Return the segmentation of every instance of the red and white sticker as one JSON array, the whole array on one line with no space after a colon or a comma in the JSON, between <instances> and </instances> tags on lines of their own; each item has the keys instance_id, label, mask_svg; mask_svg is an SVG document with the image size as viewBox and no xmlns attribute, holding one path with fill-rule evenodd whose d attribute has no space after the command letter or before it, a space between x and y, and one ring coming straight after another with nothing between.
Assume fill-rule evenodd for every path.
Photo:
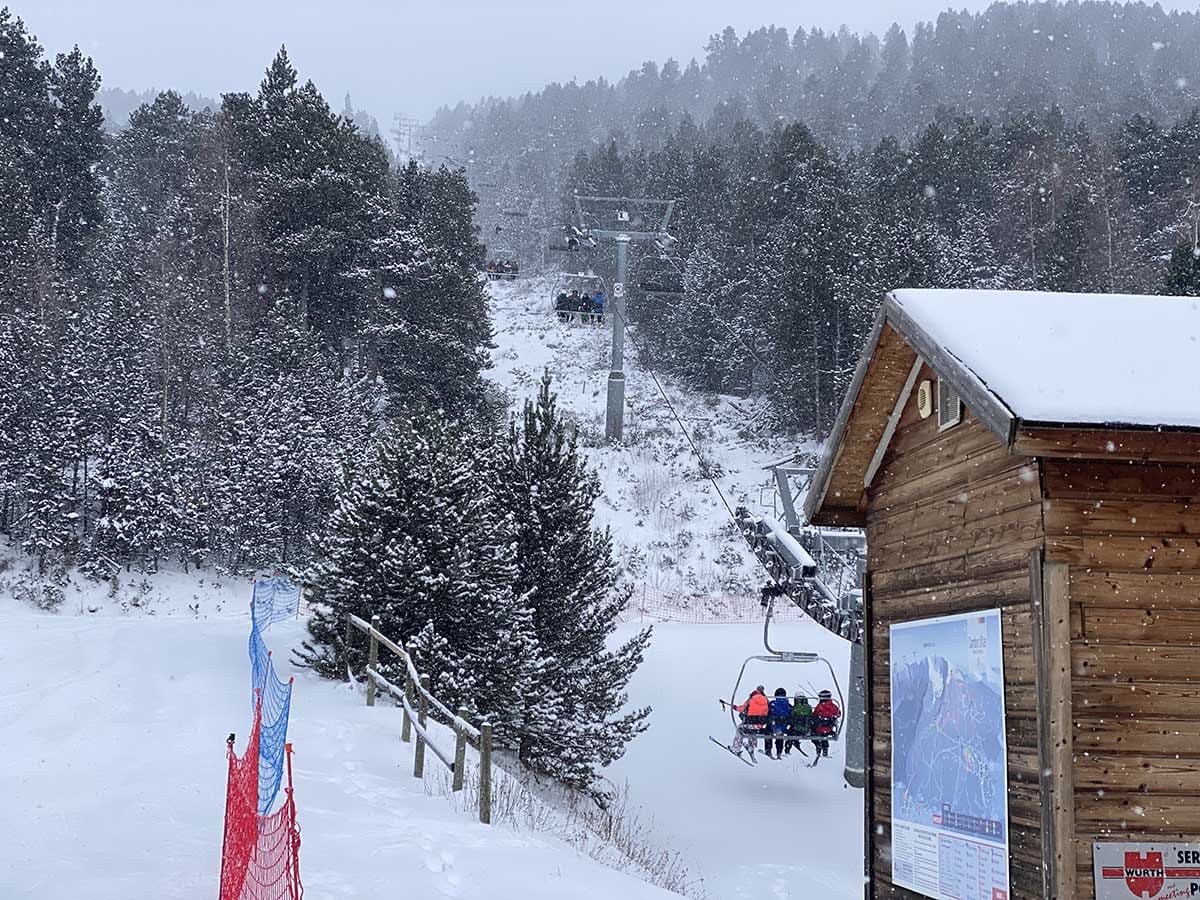
<instances>
[{"instance_id":1,"label":"red and white sticker","mask_svg":"<svg viewBox=\"0 0 1200 900\"><path fill-rule=\"evenodd\" d=\"M1093 848L1096 900L1129 900L1134 897L1146 900L1176 900L1188 897L1200 897L1200 844L1159 844L1105 843L1095 842Z\"/></svg>"}]
</instances>

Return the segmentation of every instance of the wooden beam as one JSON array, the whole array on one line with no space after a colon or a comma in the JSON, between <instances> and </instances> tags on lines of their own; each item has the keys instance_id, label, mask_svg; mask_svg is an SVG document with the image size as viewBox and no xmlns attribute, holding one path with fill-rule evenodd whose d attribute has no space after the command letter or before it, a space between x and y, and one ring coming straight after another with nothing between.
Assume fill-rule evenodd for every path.
<instances>
[{"instance_id":1,"label":"wooden beam","mask_svg":"<svg viewBox=\"0 0 1200 900\"><path fill-rule=\"evenodd\" d=\"M844 397L832 430L825 444L825 451L817 470L814 474L804 505L805 519L811 522L823 505L834 467L840 454L846 429L860 390L864 382L871 359L878 345L885 323L885 316L882 310L877 316L860 358L850 385Z\"/></svg>"},{"instance_id":2,"label":"wooden beam","mask_svg":"<svg viewBox=\"0 0 1200 900\"><path fill-rule=\"evenodd\" d=\"M1029 587L1032 611L1032 644L1036 677L1035 691L1038 734L1037 744L1042 802L1041 821L1042 895L1047 898L1051 896L1054 880L1054 822L1051 814L1053 789L1049 748L1049 725L1050 713L1047 694L1048 668L1046 653L1043 583L1043 554L1040 548L1031 552L1029 566Z\"/></svg>"},{"instance_id":3,"label":"wooden beam","mask_svg":"<svg viewBox=\"0 0 1200 900\"><path fill-rule=\"evenodd\" d=\"M863 608L866 619L863 632L864 673L864 704L866 749L864 763L865 772L864 801L865 856L864 863L867 897L872 896L875 875L873 861L875 856L874 755L871 749L874 742L875 717L873 683L874 671L873 656L874 652L872 618L874 611L871 575L869 570L863 574ZM886 874L890 876L890 869Z\"/></svg>"},{"instance_id":4,"label":"wooden beam","mask_svg":"<svg viewBox=\"0 0 1200 900\"><path fill-rule=\"evenodd\" d=\"M1170 431L1123 429L1081 426L1073 427L1037 426L1026 423L1019 426L1012 444L1013 452L1024 455L1052 458L1083 459L1100 459L1112 462L1127 460L1150 462L1183 463L1200 463L1200 433L1193 431Z\"/></svg>"},{"instance_id":5,"label":"wooden beam","mask_svg":"<svg viewBox=\"0 0 1200 900\"><path fill-rule=\"evenodd\" d=\"M923 359L918 355L915 360L902 390L898 398L864 476L864 487L869 487L882 462L915 383L924 364Z\"/></svg>"},{"instance_id":6,"label":"wooden beam","mask_svg":"<svg viewBox=\"0 0 1200 900\"><path fill-rule=\"evenodd\" d=\"M1034 641L1038 686L1039 758L1042 768L1044 869L1047 881L1046 897L1064 899L1076 897L1074 763L1072 740L1072 682L1068 567L1062 563L1043 561L1038 551L1031 555L1031 587L1034 591Z\"/></svg>"},{"instance_id":7,"label":"wooden beam","mask_svg":"<svg viewBox=\"0 0 1200 900\"><path fill-rule=\"evenodd\" d=\"M887 321L921 357L928 361L929 365L952 385L964 402L1006 447L1011 445L1018 421L1013 411L960 360L948 351L914 320L890 292L884 304L884 314Z\"/></svg>"}]
</instances>

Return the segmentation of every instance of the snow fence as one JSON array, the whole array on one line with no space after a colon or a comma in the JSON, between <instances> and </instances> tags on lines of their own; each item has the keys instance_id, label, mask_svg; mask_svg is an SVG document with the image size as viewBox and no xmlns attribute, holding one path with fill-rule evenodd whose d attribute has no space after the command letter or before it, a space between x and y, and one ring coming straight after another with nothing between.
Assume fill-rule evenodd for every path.
<instances>
[{"instance_id":1,"label":"snow fence","mask_svg":"<svg viewBox=\"0 0 1200 900\"><path fill-rule=\"evenodd\" d=\"M675 622L695 624L752 624L764 622L765 611L758 596L724 596L694 595L664 591L644 586L632 596L627 608L620 614L620 620L626 622ZM776 605L773 615L774 621L801 621L809 617L794 604Z\"/></svg>"},{"instance_id":2,"label":"snow fence","mask_svg":"<svg viewBox=\"0 0 1200 900\"><path fill-rule=\"evenodd\" d=\"M299 874L299 829L297 824L291 770L291 744L286 741L293 682L279 680L262 634L274 622L297 614L300 590L279 576L255 582L251 611L251 631L249 641L252 687L252 724L250 738L241 758L234 753L232 734L226 750L229 764L219 900L301 900L303 892ZM287 772L284 801L275 812L270 812Z\"/></svg>"}]
</instances>

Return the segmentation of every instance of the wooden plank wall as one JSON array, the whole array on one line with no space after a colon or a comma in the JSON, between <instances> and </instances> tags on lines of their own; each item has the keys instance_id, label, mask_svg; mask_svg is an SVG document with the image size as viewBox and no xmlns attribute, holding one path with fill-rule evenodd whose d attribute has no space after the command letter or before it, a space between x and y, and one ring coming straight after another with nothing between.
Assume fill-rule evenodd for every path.
<instances>
[{"instance_id":1,"label":"wooden plank wall","mask_svg":"<svg viewBox=\"0 0 1200 900\"><path fill-rule=\"evenodd\" d=\"M1092 840L1200 840L1200 465L1048 459L1043 462L1048 560L1061 560L1070 566L1072 693L1074 722L1076 848L1078 897L1093 898Z\"/></svg>"},{"instance_id":2,"label":"wooden plank wall","mask_svg":"<svg viewBox=\"0 0 1200 900\"><path fill-rule=\"evenodd\" d=\"M1030 553L1043 542L1041 490L1037 460L1013 456L968 409L961 423L939 434L935 416L922 420L917 413L915 390L905 409L882 466L868 492L867 531L871 587L872 662L874 825L873 873L876 897L919 897L891 884L890 708L889 625L896 622L997 607L1002 610L1006 691L1012 897L1025 899L1043 896L1040 777L1030 581ZM919 378L937 378L927 366Z\"/></svg>"}]
</instances>

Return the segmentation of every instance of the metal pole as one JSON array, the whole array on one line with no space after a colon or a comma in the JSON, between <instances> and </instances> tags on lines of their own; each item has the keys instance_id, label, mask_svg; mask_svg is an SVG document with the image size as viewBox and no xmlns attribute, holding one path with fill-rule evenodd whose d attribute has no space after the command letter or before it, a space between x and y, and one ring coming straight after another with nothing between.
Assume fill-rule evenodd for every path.
<instances>
[{"instance_id":1,"label":"metal pole","mask_svg":"<svg viewBox=\"0 0 1200 900\"><path fill-rule=\"evenodd\" d=\"M625 379L623 371L623 358L627 257L630 238L622 234L615 238L617 262L617 277L613 287L612 307L613 311L612 364L608 383L606 421L606 439L611 442L620 441L623 435L623 418L625 399Z\"/></svg>"},{"instance_id":2,"label":"metal pole","mask_svg":"<svg viewBox=\"0 0 1200 900\"><path fill-rule=\"evenodd\" d=\"M867 750L866 746L865 659L864 647L861 641L851 644L849 684L849 693L845 723L845 761L844 776L846 783L855 788L866 788L865 758ZM858 565L859 582L864 588L864 615L866 598L866 575L865 558L860 558Z\"/></svg>"},{"instance_id":3,"label":"metal pole","mask_svg":"<svg viewBox=\"0 0 1200 900\"><path fill-rule=\"evenodd\" d=\"M850 679L846 716L846 749L844 778L851 787L865 788L865 731L864 674L864 650L861 643L853 643L851 647L850 660Z\"/></svg>"}]
</instances>

